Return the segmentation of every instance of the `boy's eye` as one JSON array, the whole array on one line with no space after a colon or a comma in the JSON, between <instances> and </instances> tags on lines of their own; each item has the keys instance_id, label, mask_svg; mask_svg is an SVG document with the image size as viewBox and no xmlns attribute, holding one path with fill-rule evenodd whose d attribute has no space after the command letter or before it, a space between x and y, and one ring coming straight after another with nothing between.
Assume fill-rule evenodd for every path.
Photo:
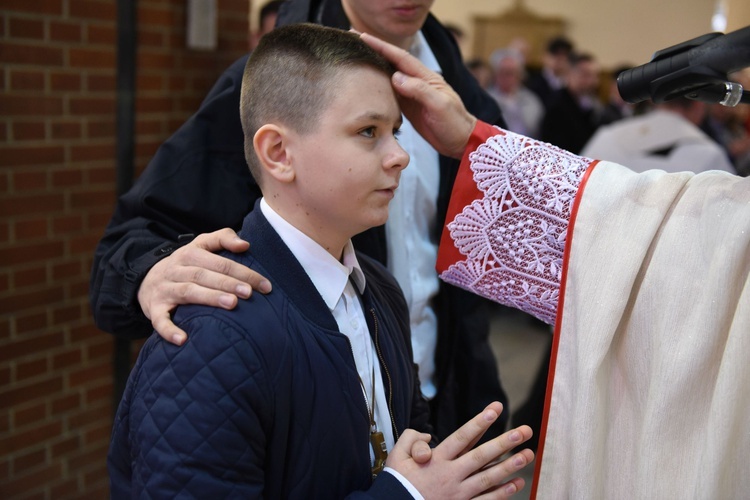
<instances>
[{"instance_id":1,"label":"boy's eye","mask_svg":"<svg viewBox=\"0 0 750 500\"><path fill-rule=\"evenodd\" d=\"M394 128L393 130L393 134L396 139L398 140L399 136L403 133L402 132L400 128Z\"/></svg>"},{"instance_id":2,"label":"boy's eye","mask_svg":"<svg viewBox=\"0 0 750 500\"><path fill-rule=\"evenodd\" d=\"M371 126L360 130L359 134L368 138L371 138L375 136L376 128L377 127Z\"/></svg>"}]
</instances>

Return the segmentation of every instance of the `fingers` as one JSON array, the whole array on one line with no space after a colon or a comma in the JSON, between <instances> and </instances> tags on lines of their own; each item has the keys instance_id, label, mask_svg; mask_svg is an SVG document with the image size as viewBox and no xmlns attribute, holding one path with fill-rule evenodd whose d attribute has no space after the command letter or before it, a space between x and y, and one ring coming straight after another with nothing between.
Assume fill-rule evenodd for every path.
<instances>
[{"instance_id":1,"label":"fingers","mask_svg":"<svg viewBox=\"0 0 750 500\"><path fill-rule=\"evenodd\" d=\"M178 346L182 346L187 339L187 334L173 323L171 319L170 311L166 309L156 311L152 319L152 325L158 334L167 341Z\"/></svg>"},{"instance_id":2,"label":"fingers","mask_svg":"<svg viewBox=\"0 0 750 500\"><path fill-rule=\"evenodd\" d=\"M419 464L425 464L429 462L432 456L432 450L429 445L429 434L422 435L427 437L427 439L421 439L414 442L411 449L411 455L414 461Z\"/></svg>"},{"instance_id":3,"label":"fingers","mask_svg":"<svg viewBox=\"0 0 750 500\"><path fill-rule=\"evenodd\" d=\"M515 477L509 481L480 495L474 497L474 499L489 500L505 499L510 497L522 490L525 486L525 480L520 477Z\"/></svg>"},{"instance_id":4,"label":"fingers","mask_svg":"<svg viewBox=\"0 0 750 500\"><path fill-rule=\"evenodd\" d=\"M247 299L255 288L264 294L271 291L271 283L263 276L241 264L212 252L224 249L233 252L247 251L249 243L240 239L232 229L223 229L215 232L201 235L154 265L145 276L137 295L139 303L146 317L150 319L155 330L168 341L181 345L186 339L186 334L171 321L170 312L179 304L199 304L228 309L232 309L238 304L238 298Z\"/></svg>"},{"instance_id":5,"label":"fingers","mask_svg":"<svg viewBox=\"0 0 750 500\"><path fill-rule=\"evenodd\" d=\"M230 228L225 228L213 232L199 235L189 245L195 245L209 251L214 252L224 249L231 251L235 253L247 250L250 247L248 242L239 238L234 230Z\"/></svg>"},{"instance_id":6,"label":"fingers","mask_svg":"<svg viewBox=\"0 0 750 500\"><path fill-rule=\"evenodd\" d=\"M405 50L395 46L366 33L362 33L360 36L363 41L394 65L399 70L409 75L419 78L431 75L433 72L428 69L417 59L410 54Z\"/></svg>"},{"instance_id":7,"label":"fingers","mask_svg":"<svg viewBox=\"0 0 750 500\"><path fill-rule=\"evenodd\" d=\"M389 456L389 461L391 457L401 460L405 458L413 458L420 463L424 463L414 457L415 451L421 459L424 459L425 448L421 444L425 444L430 455L432 451L429 447L429 443L432 438L430 434L418 432L412 429L406 429L396 442ZM427 457L427 462L431 457Z\"/></svg>"},{"instance_id":8,"label":"fingers","mask_svg":"<svg viewBox=\"0 0 750 500\"><path fill-rule=\"evenodd\" d=\"M441 458L448 459L456 458L462 455L471 448L497 419L502 411L503 407L501 403L494 402L489 405L479 414L455 431L436 447L435 451Z\"/></svg>"},{"instance_id":9,"label":"fingers","mask_svg":"<svg viewBox=\"0 0 750 500\"><path fill-rule=\"evenodd\" d=\"M466 481L473 490L485 492L480 498L507 498L521 490L525 486L525 481L521 478L517 477L506 481L509 476L518 472L532 462L534 458L533 451L526 449L502 461L484 469L470 477Z\"/></svg>"}]
</instances>

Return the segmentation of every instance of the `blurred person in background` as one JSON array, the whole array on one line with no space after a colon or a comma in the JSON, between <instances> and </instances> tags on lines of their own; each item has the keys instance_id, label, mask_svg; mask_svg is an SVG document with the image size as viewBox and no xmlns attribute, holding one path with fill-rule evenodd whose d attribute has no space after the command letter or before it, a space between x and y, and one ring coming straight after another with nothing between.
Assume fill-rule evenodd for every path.
<instances>
[{"instance_id":1,"label":"blurred person in background","mask_svg":"<svg viewBox=\"0 0 750 500\"><path fill-rule=\"evenodd\" d=\"M566 76L570 68L570 57L574 49L574 45L570 40L560 35L549 40L544 54L542 60L542 67L540 71L530 73L525 83L525 85L539 97L546 109L550 103L553 94L564 86Z\"/></svg>"},{"instance_id":2,"label":"blurred person in background","mask_svg":"<svg viewBox=\"0 0 750 500\"><path fill-rule=\"evenodd\" d=\"M539 98L522 84L525 77L525 60L519 51L512 49L498 49L491 55L490 63L494 76L494 83L487 92L498 102L509 130L534 138L538 138L541 121L544 115L544 108Z\"/></svg>"},{"instance_id":3,"label":"blurred person in background","mask_svg":"<svg viewBox=\"0 0 750 500\"><path fill-rule=\"evenodd\" d=\"M570 56L570 69L565 78L565 85L553 94L541 126L541 139L545 141L574 153L578 154L599 126L601 118L601 104L598 97L599 83L599 65L591 54L579 53Z\"/></svg>"}]
</instances>

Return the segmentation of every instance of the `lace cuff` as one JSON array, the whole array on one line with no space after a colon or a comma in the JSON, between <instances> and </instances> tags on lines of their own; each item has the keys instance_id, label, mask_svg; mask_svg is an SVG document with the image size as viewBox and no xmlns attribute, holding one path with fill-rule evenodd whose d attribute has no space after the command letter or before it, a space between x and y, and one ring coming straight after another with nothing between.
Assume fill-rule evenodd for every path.
<instances>
[{"instance_id":1,"label":"lace cuff","mask_svg":"<svg viewBox=\"0 0 750 500\"><path fill-rule=\"evenodd\" d=\"M565 245L572 207L584 174L594 161L573 154L554 146L479 122L472 134L454 186L448 213L439 251L437 268L443 280L499 303L522 310L549 324L554 324L557 311Z\"/></svg>"}]
</instances>

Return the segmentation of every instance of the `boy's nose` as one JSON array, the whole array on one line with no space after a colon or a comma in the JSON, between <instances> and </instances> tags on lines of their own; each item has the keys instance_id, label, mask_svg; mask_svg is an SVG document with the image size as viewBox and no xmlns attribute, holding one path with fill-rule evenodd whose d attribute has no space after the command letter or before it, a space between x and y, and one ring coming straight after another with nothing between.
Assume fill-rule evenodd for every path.
<instances>
[{"instance_id":1,"label":"boy's nose","mask_svg":"<svg viewBox=\"0 0 750 500\"><path fill-rule=\"evenodd\" d=\"M391 157L387 161L387 168L398 168L402 169L406 167L410 160L409 154L396 142L395 144L395 148Z\"/></svg>"}]
</instances>

